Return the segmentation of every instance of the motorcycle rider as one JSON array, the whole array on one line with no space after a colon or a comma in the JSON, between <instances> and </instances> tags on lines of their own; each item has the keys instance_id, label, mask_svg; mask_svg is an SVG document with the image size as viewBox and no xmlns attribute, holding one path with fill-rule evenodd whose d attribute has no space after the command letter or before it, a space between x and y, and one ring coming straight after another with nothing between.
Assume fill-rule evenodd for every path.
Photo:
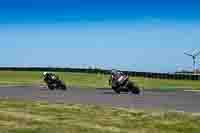
<instances>
[{"instance_id":1,"label":"motorcycle rider","mask_svg":"<svg viewBox=\"0 0 200 133\"><path fill-rule=\"evenodd\" d=\"M58 76L56 74L48 72L43 72L44 81L47 82L50 80L50 81L55 80L59 79L58 78Z\"/></svg>"},{"instance_id":2,"label":"motorcycle rider","mask_svg":"<svg viewBox=\"0 0 200 133\"><path fill-rule=\"evenodd\" d=\"M126 89L125 90L134 94L139 94L140 92L140 88L136 85L135 84L135 83L129 80L129 78L128 74L122 72L117 70L113 70L112 69L111 74L109 81L109 85L111 85L113 90L117 93L120 94L121 91L125 91L122 89Z\"/></svg>"},{"instance_id":3,"label":"motorcycle rider","mask_svg":"<svg viewBox=\"0 0 200 133\"><path fill-rule=\"evenodd\" d=\"M119 84L122 84L123 83L125 78L125 74L123 72L119 71L113 69L111 72L112 77L110 78L113 78L117 80ZM110 80L110 82L111 82L111 81Z\"/></svg>"},{"instance_id":4,"label":"motorcycle rider","mask_svg":"<svg viewBox=\"0 0 200 133\"><path fill-rule=\"evenodd\" d=\"M43 72L44 81L47 85L47 87L51 90L58 89L67 90L67 88L65 84L62 80L59 79L58 75L54 74L56 73L47 72Z\"/></svg>"}]
</instances>

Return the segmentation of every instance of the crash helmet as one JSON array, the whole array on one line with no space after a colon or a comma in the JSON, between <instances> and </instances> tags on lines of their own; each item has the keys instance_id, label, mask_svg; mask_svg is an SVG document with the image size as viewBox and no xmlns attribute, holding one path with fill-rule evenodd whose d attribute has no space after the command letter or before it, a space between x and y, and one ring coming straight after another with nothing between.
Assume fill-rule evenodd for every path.
<instances>
[{"instance_id":1,"label":"crash helmet","mask_svg":"<svg viewBox=\"0 0 200 133\"><path fill-rule=\"evenodd\" d=\"M48 72L43 72L43 76L46 76Z\"/></svg>"},{"instance_id":2,"label":"crash helmet","mask_svg":"<svg viewBox=\"0 0 200 133\"><path fill-rule=\"evenodd\" d=\"M117 70L113 69L112 68L111 73L113 75L115 75L119 72Z\"/></svg>"}]
</instances>

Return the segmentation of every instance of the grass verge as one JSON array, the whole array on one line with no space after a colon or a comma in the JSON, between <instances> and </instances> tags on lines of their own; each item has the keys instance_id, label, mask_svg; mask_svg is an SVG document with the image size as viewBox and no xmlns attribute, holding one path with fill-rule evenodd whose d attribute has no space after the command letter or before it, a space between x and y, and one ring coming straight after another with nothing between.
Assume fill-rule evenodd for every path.
<instances>
[{"instance_id":1,"label":"grass verge","mask_svg":"<svg viewBox=\"0 0 200 133\"><path fill-rule=\"evenodd\" d=\"M61 72L57 73L60 77L62 79L66 82L67 85L72 86L77 86L85 88L107 88L109 87L108 82L109 75L99 74L78 73L65 72ZM135 77L131 77L131 80L135 81L140 87L145 88L156 88L164 90L170 90L179 88L188 89L200 89L200 82L198 81L178 80L166 80L154 79ZM0 85L16 85L36 85L43 84L42 77L42 72L38 72L20 71L0 71Z\"/></svg>"},{"instance_id":2,"label":"grass verge","mask_svg":"<svg viewBox=\"0 0 200 133\"><path fill-rule=\"evenodd\" d=\"M88 105L74 105L54 104L50 104L43 102L34 102L0 99L0 132L5 133L70 133L133 133L200 133L200 115L198 114L181 113L175 112L157 112L137 111L132 109L116 108Z\"/></svg>"}]
</instances>

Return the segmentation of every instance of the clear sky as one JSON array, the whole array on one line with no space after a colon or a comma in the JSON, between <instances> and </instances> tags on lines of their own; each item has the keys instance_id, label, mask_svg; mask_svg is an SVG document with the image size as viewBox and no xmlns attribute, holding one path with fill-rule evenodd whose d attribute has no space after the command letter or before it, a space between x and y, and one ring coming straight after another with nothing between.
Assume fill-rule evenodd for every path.
<instances>
[{"instance_id":1,"label":"clear sky","mask_svg":"<svg viewBox=\"0 0 200 133\"><path fill-rule=\"evenodd\" d=\"M184 51L196 49L200 49L200 1L196 0L106 0L0 0L0 66L48 66L71 67L82 67L94 65L106 68L114 68L126 70L165 72L173 72L180 68L190 69L192 66L192 60L183 54Z\"/></svg>"}]
</instances>

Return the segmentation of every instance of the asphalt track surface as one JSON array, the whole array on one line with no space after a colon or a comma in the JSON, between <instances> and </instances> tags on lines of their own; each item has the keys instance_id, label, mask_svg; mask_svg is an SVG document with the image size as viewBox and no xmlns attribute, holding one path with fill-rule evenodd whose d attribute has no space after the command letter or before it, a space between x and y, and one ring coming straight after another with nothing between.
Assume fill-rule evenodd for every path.
<instances>
[{"instance_id":1,"label":"asphalt track surface","mask_svg":"<svg viewBox=\"0 0 200 133\"><path fill-rule=\"evenodd\" d=\"M110 89L88 89L70 88L66 91L58 90L51 91L46 88L42 87L0 87L0 98L6 98L23 100L44 101L51 103L55 103L78 104L85 104L100 105L116 107L134 108L139 109L167 110L191 112L200 112L200 92L193 92L180 90L176 91L170 91L148 90L143 90L141 94L139 95L130 94L126 92L120 94L117 94Z\"/></svg>"}]
</instances>

